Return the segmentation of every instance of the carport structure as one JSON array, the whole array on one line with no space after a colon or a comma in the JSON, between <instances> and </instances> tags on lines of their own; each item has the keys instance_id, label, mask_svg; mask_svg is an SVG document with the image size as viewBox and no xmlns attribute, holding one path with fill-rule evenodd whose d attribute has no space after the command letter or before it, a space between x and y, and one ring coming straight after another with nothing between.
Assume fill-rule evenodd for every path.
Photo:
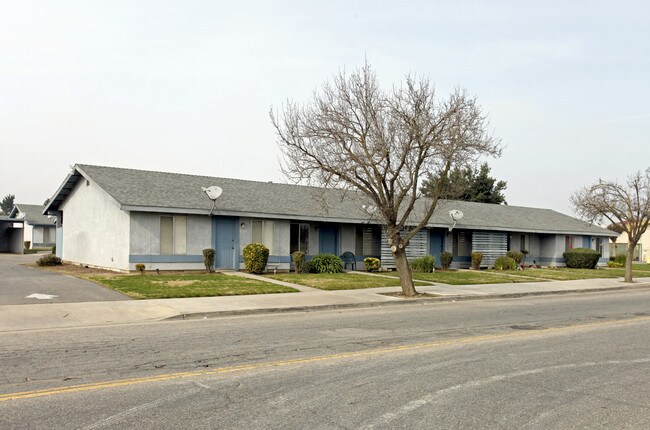
<instances>
[{"instance_id":1,"label":"carport structure","mask_svg":"<svg viewBox=\"0 0 650 430\"><path fill-rule=\"evenodd\" d=\"M22 254L24 249L23 238L24 221L22 219L4 218L0 218L0 252Z\"/></svg>"}]
</instances>

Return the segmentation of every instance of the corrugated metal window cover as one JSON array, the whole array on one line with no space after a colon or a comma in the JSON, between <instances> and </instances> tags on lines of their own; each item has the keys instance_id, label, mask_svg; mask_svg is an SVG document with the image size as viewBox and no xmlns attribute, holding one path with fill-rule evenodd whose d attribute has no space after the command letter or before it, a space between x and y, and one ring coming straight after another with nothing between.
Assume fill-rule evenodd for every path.
<instances>
[{"instance_id":1,"label":"corrugated metal window cover","mask_svg":"<svg viewBox=\"0 0 650 430\"><path fill-rule=\"evenodd\" d=\"M428 245L429 231L426 229L422 229L411 239L406 249L406 254L409 261L419 257L429 255L429 243ZM382 268L396 268L392 255L392 253L388 244L387 239L386 231L382 229L381 256L381 264ZM405 235L406 231L403 230L400 232Z\"/></svg>"},{"instance_id":2,"label":"corrugated metal window cover","mask_svg":"<svg viewBox=\"0 0 650 430\"><path fill-rule=\"evenodd\" d=\"M483 267L492 267L497 257L506 255L508 248L508 233L496 232L474 231L472 235L472 252L479 252L483 253L483 257L481 265Z\"/></svg>"}]
</instances>

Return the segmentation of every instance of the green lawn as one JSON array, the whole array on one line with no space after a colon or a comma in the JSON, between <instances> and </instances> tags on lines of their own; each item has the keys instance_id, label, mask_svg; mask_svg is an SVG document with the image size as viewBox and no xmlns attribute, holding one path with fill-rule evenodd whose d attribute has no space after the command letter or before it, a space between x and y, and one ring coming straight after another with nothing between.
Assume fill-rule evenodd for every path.
<instances>
[{"instance_id":1,"label":"green lawn","mask_svg":"<svg viewBox=\"0 0 650 430\"><path fill-rule=\"evenodd\" d=\"M650 272L650 264L646 263L632 263L632 267L633 271L636 270Z\"/></svg>"},{"instance_id":2,"label":"green lawn","mask_svg":"<svg viewBox=\"0 0 650 430\"><path fill-rule=\"evenodd\" d=\"M383 287L392 287L399 286L399 280L384 277L353 273L325 274L307 274L281 273L283 274L266 275L267 277L286 282L307 286L324 290L342 290ZM427 285L424 283L416 283L416 285Z\"/></svg>"},{"instance_id":3,"label":"green lawn","mask_svg":"<svg viewBox=\"0 0 650 430\"><path fill-rule=\"evenodd\" d=\"M143 275L137 274L113 276L89 276L88 279L123 293L135 299L177 298L259 294L297 292L297 289L241 277L230 276L216 273L208 274L198 274L166 275Z\"/></svg>"},{"instance_id":4,"label":"green lawn","mask_svg":"<svg viewBox=\"0 0 650 430\"><path fill-rule=\"evenodd\" d=\"M551 280L575 280L584 279L607 278L613 278L624 277L624 269L573 269L562 267L557 268L535 269L528 269L524 271L513 271L503 272L530 277ZM633 277L645 277L650 276L650 273L646 272L633 271Z\"/></svg>"},{"instance_id":5,"label":"green lawn","mask_svg":"<svg viewBox=\"0 0 650 430\"><path fill-rule=\"evenodd\" d=\"M470 285L483 284L506 283L538 282L543 280L539 279L524 278L520 276L510 276L504 273L493 272L460 270L462 271L453 270L445 271L437 270L436 272L430 273L425 273L413 272L413 279L435 282L453 285ZM387 272L392 276L397 276L396 272ZM521 275L521 272L516 273Z\"/></svg>"}]
</instances>

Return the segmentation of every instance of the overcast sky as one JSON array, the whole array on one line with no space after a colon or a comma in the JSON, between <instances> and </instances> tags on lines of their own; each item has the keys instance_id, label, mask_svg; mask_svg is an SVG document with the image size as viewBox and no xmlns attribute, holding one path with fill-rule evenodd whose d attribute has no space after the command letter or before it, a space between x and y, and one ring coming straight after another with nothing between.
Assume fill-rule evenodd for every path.
<instances>
[{"instance_id":1,"label":"overcast sky","mask_svg":"<svg viewBox=\"0 0 650 430\"><path fill-rule=\"evenodd\" d=\"M357 68L367 58L386 88L401 81L406 73L429 75L441 97L460 85L477 98L490 117L492 130L507 146L501 159L489 160L493 176L508 182L508 204L549 208L571 214L568 198L574 189L602 178L619 179L650 166L650 5L645 1L608 1L331 1L321 2L235 1L0 1L0 196L15 194L17 203L41 203L57 190L72 164L82 163L258 180L285 182L278 163L279 152L268 114L271 105L280 106L285 99L304 100L337 70Z\"/></svg>"}]
</instances>

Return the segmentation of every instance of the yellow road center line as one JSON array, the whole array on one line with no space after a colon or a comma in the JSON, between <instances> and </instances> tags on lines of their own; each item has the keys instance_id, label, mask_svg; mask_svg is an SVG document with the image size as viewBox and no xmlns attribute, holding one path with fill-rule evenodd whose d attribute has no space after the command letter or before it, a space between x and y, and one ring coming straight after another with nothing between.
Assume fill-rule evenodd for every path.
<instances>
[{"instance_id":1,"label":"yellow road center line","mask_svg":"<svg viewBox=\"0 0 650 430\"><path fill-rule=\"evenodd\" d=\"M59 387L47 389L10 393L0 395L0 402L78 392L96 390L188 378L199 376L206 376L269 368L328 361L340 359L363 357L420 349L435 348L452 345L467 344L483 341L490 341L571 331L600 327L620 325L646 321L650 320L650 316L645 316L613 321L581 324L570 326L550 328L532 331L523 331L449 339L389 347L348 352L318 356L224 367L205 370L177 372L173 373L151 376Z\"/></svg>"}]
</instances>

